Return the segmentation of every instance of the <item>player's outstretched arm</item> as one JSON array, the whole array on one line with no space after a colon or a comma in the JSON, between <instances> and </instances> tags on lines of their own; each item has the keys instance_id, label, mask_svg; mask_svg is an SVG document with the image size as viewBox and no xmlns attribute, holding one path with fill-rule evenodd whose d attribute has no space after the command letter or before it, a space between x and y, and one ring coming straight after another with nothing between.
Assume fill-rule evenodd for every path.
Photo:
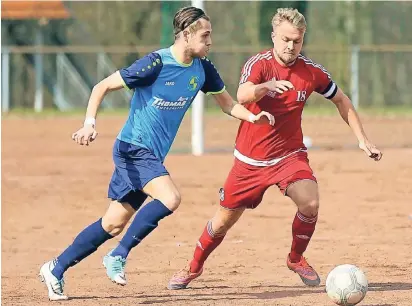
<instances>
[{"instance_id":1,"label":"player's outstretched arm","mask_svg":"<svg viewBox=\"0 0 412 306\"><path fill-rule=\"evenodd\" d=\"M351 128L358 140L359 144L359 148L363 150L368 156L376 161L378 161L382 158L382 154L380 150L368 140L359 117L351 101L347 96L339 87L335 95L331 100L336 106L340 114L343 119Z\"/></svg>"},{"instance_id":2,"label":"player's outstretched arm","mask_svg":"<svg viewBox=\"0 0 412 306\"><path fill-rule=\"evenodd\" d=\"M83 127L76 132L72 134L72 139L77 143L81 145L87 145L91 142L96 138L98 134L95 127L97 111L104 98L108 92L114 91L120 89L124 87L124 82L118 70L94 86L90 96L87 108L86 114L86 118Z\"/></svg>"},{"instance_id":3,"label":"player's outstretched arm","mask_svg":"<svg viewBox=\"0 0 412 306\"><path fill-rule=\"evenodd\" d=\"M239 103L244 104L253 102L257 102L263 97L270 91L276 92L280 94L284 92L294 88L294 87L289 81L283 80L274 80L274 79L264 83L255 85L254 83L250 81L240 84L238 89L237 96Z\"/></svg>"},{"instance_id":4,"label":"player's outstretched arm","mask_svg":"<svg viewBox=\"0 0 412 306\"><path fill-rule=\"evenodd\" d=\"M216 94L213 95L221 108L223 112L235 118L257 124L267 124L274 125L275 121L274 117L272 114L263 111L256 115L252 113L242 105L235 101L225 89L222 93Z\"/></svg>"}]
</instances>

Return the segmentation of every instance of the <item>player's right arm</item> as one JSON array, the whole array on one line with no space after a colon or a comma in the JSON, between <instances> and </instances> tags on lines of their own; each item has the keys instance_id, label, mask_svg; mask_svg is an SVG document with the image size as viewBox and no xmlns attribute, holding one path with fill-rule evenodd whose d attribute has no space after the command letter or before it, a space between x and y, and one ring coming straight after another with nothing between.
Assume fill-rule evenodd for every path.
<instances>
[{"instance_id":1,"label":"player's right arm","mask_svg":"<svg viewBox=\"0 0 412 306\"><path fill-rule=\"evenodd\" d=\"M239 103L244 104L253 102L257 102L263 97L270 91L273 91L281 94L286 91L294 88L290 82L285 80L281 80L277 81L273 79L262 84L254 84L253 82L249 81L240 85L238 89L237 96Z\"/></svg>"},{"instance_id":2,"label":"player's right arm","mask_svg":"<svg viewBox=\"0 0 412 306\"><path fill-rule=\"evenodd\" d=\"M159 54L155 53L151 53L136 61L130 66L121 69L104 79L94 86L89 99L86 114L86 118L84 122L84 126L72 135L72 139L81 145L87 145L96 138L98 133L95 128L96 118L98 109L104 98L109 92L125 88L129 90L142 86L150 86L155 81L161 70L163 65Z\"/></svg>"},{"instance_id":3,"label":"player's right arm","mask_svg":"<svg viewBox=\"0 0 412 306\"><path fill-rule=\"evenodd\" d=\"M237 96L239 103L244 104L253 102L257 102L263 97L270 91L276 92L281 94L289 89L293 89L293 85L289 81L281 80L276 80L274 79L267 81L265 79L264 67L263 62L265 59L260 59L261 53L250 58L244 65L242 69Z\"/></svg>"}]
</instances>

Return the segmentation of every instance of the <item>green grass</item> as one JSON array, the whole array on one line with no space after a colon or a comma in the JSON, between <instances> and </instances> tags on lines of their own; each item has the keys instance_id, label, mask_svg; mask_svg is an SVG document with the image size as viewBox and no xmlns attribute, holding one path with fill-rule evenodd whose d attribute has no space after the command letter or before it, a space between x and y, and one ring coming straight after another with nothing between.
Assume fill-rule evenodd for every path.
<instances>
[{"instance_id":1,"label":"green grass","mask_svg":"<svg viewBox=\"0 0 412 306\"><path fill-rule=\"evenodd\" d=\"M2 113L2 119L21 117L32 118L70 117L81 117L85 115L85 109L76 109L65 112L62 112L55 109L45 109L41 112L37 113L32 109L16 108L18 109L13 109L8 113ZM375 116L395 116L412 117L412 107L400 106L390 106L386 107L375 107L361 108L357 111L361 114ZM305 107L304 112L304 116L333 116L338 115L336 108L333 105L324 107L312 106ZM128 109L115 109L111 110L102 110L98 113L100 117L109 116L127 116L128 112ZM208 115L218 115L222 114L220 108L214 106L206 108L205 113ZM189 108L189 113L192 111Z\"/></svg>"},{"instance_id":2,"label":"green grass","mask_svg":"<svg viewBox=\"0 0 412 306\"><path fill-rule=\"evenodd\" d=\"M41 112L36 113L33 109L21 108L15 108L6 113L2 113L2 118L15 117L30 117L37 118L60 117L75 117L84 116L87 108L81 109L75 109L68 111L62 112L58 110L53 108L49 108L45 109ZM99 111L99 116L104 116L108 115L112 116L115 115L127 115L128 111L127 109L116 109L114 110L103 110Z\"/></svg>"},{"instance_id":3,"label":"green grass","mask_svg":"<svg viewBox=\"0 0 412 306\"><path fill-rule=\"evenodd\" d=\"M364 115L377 116L401 116L412 117L412 106L388 106L386 107L361 107L357 110L360 114ZM331 105L332 106L324 107L312 106L304 108L304 115L337 115L338 112L335 106Z\"/></svg>"}]
</instances>

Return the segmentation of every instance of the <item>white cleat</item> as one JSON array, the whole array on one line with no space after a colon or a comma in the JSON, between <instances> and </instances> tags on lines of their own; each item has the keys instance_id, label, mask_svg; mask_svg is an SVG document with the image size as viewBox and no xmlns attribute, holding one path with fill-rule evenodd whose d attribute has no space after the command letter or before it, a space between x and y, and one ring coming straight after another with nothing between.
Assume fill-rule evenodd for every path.
<instances>
[{"instance_id":1,"label":"white cleat","mask_svg":"<svg viewBox=\"0 0 412 306\"><path fill-rule=\"evenodd\" d=\"M55 265L55 261L53 260L48 262L47 262L41 267L40 271L39 276L42 282L44 282L47 287L48 291L48 296L50 301L53 301L68 300L68 297L63 293L64 285L64 279L58 280L51 272L53 269Z\"/></svg>"}]
</instances>

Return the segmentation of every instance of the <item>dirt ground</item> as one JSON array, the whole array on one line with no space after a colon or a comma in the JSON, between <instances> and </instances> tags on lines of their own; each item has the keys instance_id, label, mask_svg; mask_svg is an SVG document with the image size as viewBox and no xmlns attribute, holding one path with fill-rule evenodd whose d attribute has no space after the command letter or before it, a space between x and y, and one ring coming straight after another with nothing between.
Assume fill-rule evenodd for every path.
<instances>
[{"instance_id":1,"label":"dirt ground","mask_svg":"<svg viewBox=\"0 0 412 306\"><path fill-rule=\"evenodd\" d=\"M361 305L377 306L412 305L412 149L412 120L408 118L364 118L366 130L374 142L383 148L384 156L380 163L370 160L360 151L354 149L355 141L350 131L338 117L317 117L309 116L304 118L304 134L311 136L316 149L310 150L309 157L319 183L321 195L321 209L317 229L306 253L308 260L318 271L323 281L318 288L305 288L298 277L286 268L285 261L291 242L291 224L296 210L289 199L281 196L276 187L267 192L261 205L256 210L247 212L207 261L203 276L191 284L190 289L172 292L166 289L167 280L178 269L182 268L192 256L193 248L207 221L214 213L218 204L218 190L224 181L233 161L231 153L217 152L200 157L177 153L168 156L166 165L181 191L183 202L178 211L166 220L139 246L131 252L127 266L128 285L124 287L115 286L108 280L102 267L102 257L118 242L118 238L108 241L93 254L66 273L66 292L72 299L57 304L78 305L129 305L140 304L195 305L333 305L324 292L324 283L328 272L337 264L350 263L358 266L367 274L370 290ZM82 117L37 119L12 117L2 118L2 305L49 305L45 286L36 277L42 263L59 254L85 226L97 220L107 208L107 187L113 168L111 153L113 141L125 118L102 116L98 123L99 137L91 147L79 147L71 141L70 136L82 122ZM206 118L206 145L208 150L231 149L236 132L237 121L217 116ZM174 147L174 153L189 147L190 136L189 121L185 121Z\"/></svg>"}]
</instances>

